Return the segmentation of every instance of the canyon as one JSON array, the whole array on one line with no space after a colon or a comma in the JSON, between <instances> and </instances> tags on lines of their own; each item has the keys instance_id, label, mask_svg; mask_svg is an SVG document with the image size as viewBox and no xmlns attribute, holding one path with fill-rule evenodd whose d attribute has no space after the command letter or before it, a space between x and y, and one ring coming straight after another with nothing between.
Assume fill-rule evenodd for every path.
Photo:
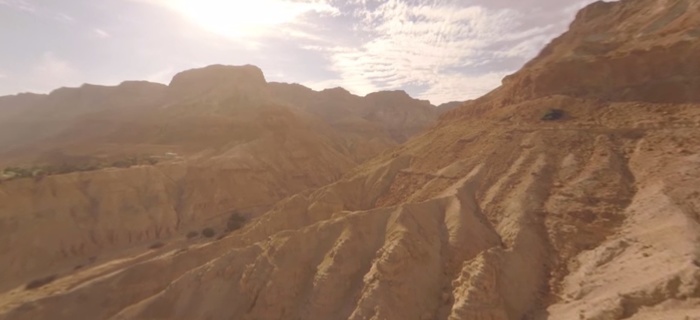
<instances>
[{"instance_id":1,"label":"canyon","mask_svg":"<svg viewBox=\"0 0 700 320\"><path fill-rule=\"evenodd\" d=\"M700 2L689 0L623 0L615 2L596 2L581 10L567 32L555 39L519 71L505 78L502 86L480 98L441 110L398 91L357 97L340 88L317 92L297 85L266 83L257 68L215 66L179 74L168 87L141 83L156 90L143 95L118 93L107 110L87 110L91 97L79 89L60 89L56 92L81 92L72 113L56 113L46 97L31 95L0 98L0 106L16 98L0 121L31 121L24 109L38 108L56 120L30 133L0 125L18 136L1 140L5 163L47 163L58 148L67 154L108 159L128 154L178 154L155 164L2 181L0 185L0 268L0 319L448 319L593 319L700 319L700 58ZM245 226L225 234L220 226L233 211L249 218ZM218 238L186 237L187 231L215 226ZM108 90L129 90L133 84L122 85ZM160 245L147 248L156 239Z\"/></svg>"}]
</instances>

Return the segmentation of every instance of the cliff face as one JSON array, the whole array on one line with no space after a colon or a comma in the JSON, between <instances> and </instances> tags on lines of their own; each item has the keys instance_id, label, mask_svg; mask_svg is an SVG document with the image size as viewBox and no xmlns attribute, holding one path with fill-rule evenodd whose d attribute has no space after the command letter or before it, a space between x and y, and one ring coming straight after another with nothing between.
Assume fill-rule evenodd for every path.
<instances>
[{"instance_id":1,"label":"cliff face","mask_svg":"<svg viewBox=\"0 0 700 320\"><path fill-rule=\"evenodd\" d=\"M24 94L13 96L0 97L0 164L7 164L15 152L21 156L36 155L51 149L52 145L43 141L53 139L64 132L87 126L100 128L100 124L116 122L115 116L131 113L135 110L142 112L146 109L157 104L165 95L167 87L159 84L144 82L126 82L114 87L84 85L79 88L63 88L55 90L48 95ZM96 115L101 115L96 117L97 123L91 125L85 118ZM60 141L65 145L72 141Z\"/></svg>"},{"instance_id":2,"label":"cliff face","mask_svg":"<svg viewBox=\"0 0 700 320\"><path fill-rule=\"evenodd\" d=\"M364 97L356 96L341 88L328 89L320 92L315 92L297 85L276 83L271 85L272 94L285 103L294 106L301 106L302 111L319 116L336 129L348 135L355 136L363 141L383 139L383 143L403 143L410 137L430 127L438 117L438 109L427 101L413 99L405 91L387 91L372 93Z\"/></svg>"},{"instance_id":3,"label":"cliff face","mask_svg":"<svg viewBox=\"0 0 700 320\"><path fill-rule=\"evenodd\" d=\"M539 57L505 81L503 88L444 115L439 125L390 152L374 157L329 185L286 198L244 228L218 241L178 241L156 251L145 251L79 271L60 273L57 280L37 290L16 289L0 296L0 318L15 319L427 319L700 319L700 153L700 106L693 92L700 91L692 73L673 75L665 70L693 70L697 61L672 48L680 43L680 24L687 30L700 28L700 13L697 2L678 0L625 0L612 3L597 3L583 10L568 32L548 46ZM572 53L583 40L616 39L616 49L587 52L582 59ZM622 56L639 69L617 69L609 61ZM686 84L684 95L666 95L669 82ZM554 121L541 120L550 109L559 109L563 117ZM571 71L572 63L585 67ZM596 36L604 30L611 38Z\"/></svg>"},{"instance_id":4,"label":"cliff face","mask_svg":"<svg viewBox=\"0 0 700 320\"><path fill-rule=\"evenodd\" d=\"M300 101L285 101L282 94L277 95L258 67L211 66L177 74L169 86L140 82L127 82L115 87L85 85L79 88L63 88L46 95L19 95L0 99L0 131L7 133L0 142L0 164L74 167L73 173L0 181L0 270L0 290L6 290L55 270L69 269L91 258L181 236L190 231L212 226L219 234L223 229L222 224L231 212L238 212L249 218L257 216L270 208L276 201L304 190L329 184L363 160L386 150L399 142L392 134L399 131L401 140L434 122L431 105L406 97L369 106L363 98L346 94L339 95L313 91L300 86L292 88L315 99L322 96L323 105L310 105ZM358 117L355 113L344 114L332 103L335 98L348 100L366 111L397 105L397 112L407 105L402 117L415 113L420 119L404 124L391 123L392 131L384 130L386 118L362 119L365 131L335 125ZM127 168L111 167L110 163L134 157L145 157L160 161L156 164L143 163ZM110 168L84 171L84 167L106 165Z\"/></svg>"},{"instance_id":5,"label":"cliff face","mask_svg":"<svg viewBox=\"0 0 700 320\"><path fill-rule=\"evenodd\" d=\"M213 226L218 233L223 231L221 225L232 211L238 211L250 218L269 208L276 200L314 186L329 184L355 164L346 156L334 150L327 140L299 133L285 130L280 132L285 138L276 137L272 134L229 150L225 155L204 159L175 161L154 166L138 166L127 169L111 168L96 171L49 176L38 180L30 178L1 182L0 187L0 246L3 257L0 266L4 271L1 282L5 289L42 275L49 271L74 266L91 257L135 246L146 246L152 242L181 236L187 232Z\"/></svg>"},{"instance_id":6,"label":"cliff face","mask_svg":"<svg viewBox=\"0 0 700 320\"><path fill-rule=\"evenodd\" d=\"M480 99L483 104L499 106L557 94L622 102L639 100L658 103L669 103L700 102L700 95L696 89L699 82L700 62L696 58L700 53L700 32L697 12L700 7L697 1L675 1L639 0L641 1L597 2L579 12L569 31L557 38L544 48L538 57L529 62L523 69L513 75L506 77L500 90Z\"/></svg>"}]
</instances>

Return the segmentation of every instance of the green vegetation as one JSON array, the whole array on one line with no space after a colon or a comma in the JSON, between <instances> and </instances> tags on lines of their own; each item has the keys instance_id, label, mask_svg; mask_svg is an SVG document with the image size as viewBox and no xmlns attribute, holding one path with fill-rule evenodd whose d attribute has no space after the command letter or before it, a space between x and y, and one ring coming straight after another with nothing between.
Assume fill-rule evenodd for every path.
<instances>
[{"instance_id":1,"label":"green vegetation","mask_svg":"<svg viewBox=\"0 0 700 320\"><path fill-rule=\"evenodd\" d=\"M27 178L33 178L40 180L46 176L66 174L76 172L84 172L93 171L105 168L127 168L138 165L156 165L159 160L152 156L133 156L115 160L110 160L90 159L86 160L39 166L25 167L8 167L0 171L0 181Z\"/></svg>"}]
</instances>

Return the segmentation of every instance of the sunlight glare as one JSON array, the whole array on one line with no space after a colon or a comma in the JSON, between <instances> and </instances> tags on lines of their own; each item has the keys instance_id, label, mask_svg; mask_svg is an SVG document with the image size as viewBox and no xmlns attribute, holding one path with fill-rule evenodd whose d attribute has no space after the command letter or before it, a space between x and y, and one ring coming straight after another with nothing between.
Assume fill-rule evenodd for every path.
<instances>
[{"instance_id":1,"label":"sunlight glare","mask_svg":"<svg viewBox=\"0 0 700 320\"><path fill-rule=\"evenodd\" d=\"M238 39L258 36L276 26L292 22L305 13L314 12L334 13L338 10L329 5L318 2L293 2L285 0L252 0L248 1L232 0L170 0L164 3L207 31L226 37Z\"/></svg>"}]
</instances>

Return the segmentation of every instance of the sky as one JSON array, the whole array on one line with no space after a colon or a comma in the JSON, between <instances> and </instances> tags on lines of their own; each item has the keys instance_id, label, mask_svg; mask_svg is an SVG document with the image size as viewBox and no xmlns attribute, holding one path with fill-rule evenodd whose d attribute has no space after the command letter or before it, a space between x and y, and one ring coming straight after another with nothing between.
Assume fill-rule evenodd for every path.
<instances>
[{"instance_id":1,"label":"sky","mask_svg":"<svg viewBox=\"0 0 700 320\"><path fill-rule=\"evenodd\" d=\"M167 84L176 72L216 64L239 65L252 64L262 68L268 81L299 83L317 90L339 86L359 95L382 90L404 90L414 97L431 101L435 104L476 98L499 86L503 77L514 72L539 52L546 43L566 30L578 10L594 0L171 0L0 0L0 95L28 92L47 93L56 88L80 86L84 83L115 85L125 80L145 80Z\"/></svg>"}]
</instances>

